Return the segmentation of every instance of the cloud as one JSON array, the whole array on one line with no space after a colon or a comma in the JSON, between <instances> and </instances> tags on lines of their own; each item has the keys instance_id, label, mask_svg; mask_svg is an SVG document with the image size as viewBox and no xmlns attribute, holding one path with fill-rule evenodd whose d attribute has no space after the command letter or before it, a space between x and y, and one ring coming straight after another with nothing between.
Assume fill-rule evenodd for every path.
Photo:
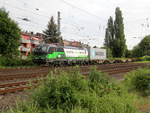
<instances>
[{"instance_id":1,"label":"cloud","mask_svg":"<svg viewBox=\"0 0 150 113\"><path fill-rule=\"evenodd\" d=\"M81 39L89 41L91 45L103 46L103 43L105 34L105 30L107 22L109 16L113 16L113 18L115 13L115 9L118 5L121 9L123 14L124 20L125 32L128 48L130 49L138 43L142 38L137 39L131 38L134 37L142 37L150 33L150 29L148 26L150 19L149 12L150 14L150 6L149 8L150 1L148 0L79 0L43 0L25 0L27 1L21 0L1 0L0 3L0 7L5 6L6 9L10 12L10 16L16 21L18 22L20 27L25 30L29 30L37 32L42 32L46 27L48 21L51 16L55 17L56 20L57 16L57 11L61 11L61 25L62 35L63 35L65 39L72 39L81 40ZM30 19L30 22L27 22L20 19L24 17ZM89 38L96 38L96 40L90 41Z\"/></svg>"}]
</instances>

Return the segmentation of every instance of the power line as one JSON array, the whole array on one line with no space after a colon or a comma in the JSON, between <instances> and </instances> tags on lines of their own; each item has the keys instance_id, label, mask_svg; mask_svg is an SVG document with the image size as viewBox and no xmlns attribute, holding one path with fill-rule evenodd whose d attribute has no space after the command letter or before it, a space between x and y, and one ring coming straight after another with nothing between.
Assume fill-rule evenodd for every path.
<instances>
[{"instance_id":1,"label":"power line","mask_svg":"<svg viewBox=\"0 0 150 113\"><path fill-rule=\"evenodd\" d=\"M71 24L72 26L76 26L76 27L79 31L84 29L85 28L81 26L80 28L79 25L78 26L75 22L76 25ZM25 2L21 1L25 4L29 4L26 2ZM20 0L16 0L19 1L20 3ZM88 13L87 10L86 13ZM96 15L95 14L95 16L96 16ZM73 23L74 23L74 22L73 21ZM67 23L66 22L66 24L67 24Z\"/></svg>"},{"instance_id":2,"label":"power line","mask_svg":"<svg viewBox=\"0 0 150 113\"><path fill-rule=\"evenodd\" d=\"M25 13L25 10L29 13L31 13L38 16L43 17L43 16L47 18L50 18L48 16L35 13L28 10L14 6L7 3L7 5L12 7L18 10L24 11ZM70 24L72 26L77 27L75 28L79 31L81 31L86 27L81 26L80 28L79 25ZM69 23L63 22L66 24L67 24ZM19 0L17 0L17 1L18 1ZM24 3L25 3L25 2L24 1ZM27 4L27 3L26 2L26 4Z\"/></svg>"},{"instance_id":3,"label":"power line","mask_svg":"<svg viewBox=\"0 0 150 113\"><path fill-rule=\"evenodd\" d=\"M31 13L38 16L43 17L43 16L47 18L50 18L48 16L39 14L36 13L22 8L14 6L8 3L5 4L9 6L10 6L20 11L20 10L26 12ZM78 30L78 32L83 30L81 28L85 28L81 26L81 27L78 26L80 25L70 24L69 24L65 22L63 22L64 25L64 23L74 27ZM34 24L34 25L42 27L46 25L39 24L32 21L31 21L28 23ZM22 24L26 25L27 26L32 26L32 25L21 23ZM23 20L19 20L22 22L23 22ZM82 36L80 35L80 37L84 37L83 36ZM86 37L85 35L84 38L85 37ZM78 35L78 36L79 36L79 35Z\"/></svg>"},{"instance_id":4,"label":"power line","mask_svg":"<svg viewBox=\"0 0 150 113\"><path fill-rule=\"evenodd\" d=\"M76 6L70 3L65 1L66 0L59 0L61 1L67 5L68 5L81 11L89 15L101 20L106 21L104 20L100 17L87 11Z\"/></svg>"},{"instance_id":5,"label":"power line","mask_svg":"<svg viewBox=\"0 0 150 113\"><path fill-rule=\"evenodd\" d=\"M8 3L4 3L7 5L18 10L20 10L25 12L28 11L26 12L31 13L35 15L39 16L43 17L41 16L48 18L49 18L49 16L38 14L34 12L28 10L18 7L12 5Z\"/></svg>"},{"instance_id":6,"label":"power line","mask_svg":"<svg viewBox=\"0 0 150 113\"><path fill-rule=\"evenodd\" d=\"M24 9L14 6L7 3L8 6L12 7L20 11L20 10L24 12L26 12L27 11L28 13L32 13L33 14L44 18L44 17L49 18L49 16L38 14L25 9ZM69 24L69 25L76 27L77 29L79 29L79 26L78 25ZM65 22L62 23L68 24L68 23ZM44 16L44 17L43 16Z\"/></svg>"}]
</instances>

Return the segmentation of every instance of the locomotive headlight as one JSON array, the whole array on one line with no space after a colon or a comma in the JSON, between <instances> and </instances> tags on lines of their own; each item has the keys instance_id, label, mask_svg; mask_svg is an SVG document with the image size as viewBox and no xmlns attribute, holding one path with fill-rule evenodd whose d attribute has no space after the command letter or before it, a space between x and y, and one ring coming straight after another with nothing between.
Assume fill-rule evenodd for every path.
<instances>
[{"instance_id":1,"label":"locomotive headlight","mask_svg":"<svg viewBox=\"0 0 150 113\"><path fill-rule=\"evenodd\" d=\"M58 58L61 58L61 55L58 55Z\"/></svg>"}]
</instances>

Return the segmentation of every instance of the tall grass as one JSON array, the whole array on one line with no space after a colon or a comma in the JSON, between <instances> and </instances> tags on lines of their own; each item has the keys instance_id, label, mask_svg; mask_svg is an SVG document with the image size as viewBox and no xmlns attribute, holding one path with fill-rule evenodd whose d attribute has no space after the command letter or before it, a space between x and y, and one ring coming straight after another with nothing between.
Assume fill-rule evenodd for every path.
<instances>
[{"instance_id":1,"label":"tall grass","mask_svg":"<svg viewBox=\"0 0 150 113\"><path fill-rule=\"evenodd\" d=\"M26 66L37 66L33 63L32 58L29 57L25 60L22 59L18 57L14 58L4 57L5 56L0 56L0 67L3 67L1 68L6 67L14 67L23 66L21 67Z\"/></svg>"},{"instance_id":2,"label":"tall grass","mask_svg":"<svg viewBox=\"0 0 150 113\"><path fill-rule=\"evenodd\" d=\"M147 68L139 69L131 72L126 75L124 83L128 90L133 92L133 91L138 93L139 94L143 96L150 96L150 69L148 66Z\"/></svg>"},{"instance_id":3,"label":"tall grass","mask_svg":"<svg viewBox=\"0 0 150 113\"><path fill-rule=\"evenodd\" d=\"M72 72L67 73L65 72L61 72L60 76L55 75L54 73L50 73L49 76L46 81L43 81L43 84L33 92L33 93L30 104L26 104L23 106L14 110L9 111L8 113L31 113L33 110L33 113L45 113L138 113L138 112L132 103L133 101L131 96L126 93L123 89L112 82L108 76L101 72L99 72L95 69L91 69L91 71L88 77L84 77L76 70Z\"/></svg>"}]
</instances>

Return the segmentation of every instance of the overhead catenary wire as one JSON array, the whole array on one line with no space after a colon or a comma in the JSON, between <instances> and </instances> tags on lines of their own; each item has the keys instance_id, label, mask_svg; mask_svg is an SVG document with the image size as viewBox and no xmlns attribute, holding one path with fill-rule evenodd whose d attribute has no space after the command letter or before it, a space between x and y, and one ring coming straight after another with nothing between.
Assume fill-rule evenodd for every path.
<instances>
[{"instance_id":1,"label":"overhead catenary wire","mask_svg":"<svg viewBox=\"0 0 150 113\"><path fill-rule=\"evenodd\" d=\"M29 11L29 10L23 8L20 8L15 6L13 6L15 9L21 10L25 12L27 11L28 13L31 13L35 15L39 16L44 18L49 18L49 16L46 15L43 15L43 14L39 14L32 11L31 10ZM97 15L94 15L90 13L87 11L69 3L67 2L68 5L71 5L71 7L73 7L81 11L86 13L87 14L97 18L97 19L100 19L100 17L98 17ZM77 30L78 30L78 32L80 31L81 32L81 31L84 31L80 29L81 27L79 27L79 25L76 25L71 23L71 24L66 22L66 23L64 22L62 22L71 26L73 26L76 27ZM35 23L32 21L30 23L36 24L34 25L43 26L43 25L40 24L38 23ZM7 5L8 3L5 2L5 5ZM61 1L65 1L66 4L66 1L65 0L61 0ZM17 0L18 1L18 0ZM10 5L10 4L9 5ZM29 25L29 24L28 25ZM44 26L45 26L45 25Z\"/></svg>"},{"instance_id":2,"label":"overhead catenary wire","mask_svg":"<svg viewBox=\"0 0 150 113\"><path fill-rule=\"evenodd\" d=\"M89 15L101 20L105 21L107 21L98 16L89 12L84 9L78 7L70 3L65 0L58 0L66 4L67 5L68 5L81 11L82 12L83 12ZM150 17L145 17L143 18L139 18L135 19L135 18L129 20L128 18L129 23L130 22L133 22L138 21L147 20L145 19ZM22 2L28 6L29 6L28 3L22 0L17 0L15 1ZM36 7L34 7L35 10L36 9L37 9L42 12L44 13L48 13L44 11L39 10L40 8ZM33 7L28 7L31 9L33 9L34 8ZM45 14L44 16L46 16ZM4 0L4 1L5 1L6 0Z\"/></svg>"},{"instance_id":3,"label":"overhead catenary wire","mask_svg":"<svg viewBox=\"0 0 150 113\"><path fill-rule=\"evenodd\" d=\"M98 20L102 20L105 21L105 20L98 16L87 11L72 4L64 0L59 0L61 1L67 5L77 9L89 15L98 19Z\"/></svg>"},{"instance_id":4,"label":"overhead catenary wire","mask_svg":"<svg viewBox=\"0 0 150 113\"><path fill-rule=\"evenodd\" d=\"M80 29L78 25L71 24L63 22L63 24L67 24L74 27L79 31L77 32L81 31L78 29ZM46 26L32 21L29 23L31 23L37 26L41 27ZM14 7L15 9L23 11L27 11L23 9L18 7ZM31 13L32 13L41 17L42 17L42 15L34 13L30 11L28 12ZM27 26L33 26L28 24L27 24L23 24ZM80 35L81 36L83 37L83 35ZM47 18L49 18L48 15ZM84 37L86 37L85 35ZM11 6L12 6L12 5L11 4ZM22 23L21 22L21 24L22 24ZM73 34L73 33L72 32L72 34ZM79 35L78 35L78 36L79 36Z\"/></svg>"},{"instance_id":5,"label":"overhead catenary wire","mask_svg":"<svg viewBox=\"0 0 150 113\"><path fill-rule=\"evenodd\" d=\"M84 9L80 9L79 8L75 6L73 7L78 8L78 10L82 10L80 11L84 12L89 14L87 15L96 16L96 18L102 19L101 18L93 14L92 14L85 10ZM77 25L70 24L77 27L76 28L79 30L79 31L84 29L86 27L81 27L78 25L77 24L78 23L72 22L76 24ZM66 1L63 0L63 4L64 2L68 4L66 5L71 5L71 4L66 2ZM25 4L29 4L27 2L23 2ZM21 1L19 0L18 0L16 1ZM99 30L101 30L100 27ZM73 6L73 5L72 4L72 6Z\"/></svg>"},{"instance_id":6,"label":"overhead catenary wire","mask_svg":"<svg viewBox=\"0 0 150 113\"><path fill-rule=\"evenodd\" d=\"M32 13L33 14L41 17L45 16L43 17L46 18L44 17L49 18L48 16L35 13L35 12L30 11L23 8L20 8L7 3L7 5L8 5L18 10L20 10L26 12L27 10L28 13ZM63 23L63 24L67 24L71 26L75 27L78 32L82 31L86 28L83 26L76 25L71 23L72 24L64 22ZM34 21L30 22L31 23L33 23L33 22ZM27 3L26 2L26 4L27 4ZM34 24L35 24L36 23L34 23ZM42 26L42 25L41 24L41 26Z\"/></svg>"},{"instance_id":7,"label":"overhead catenary wire","mask_svg":"<svg viewBox=\"0 0 150 113\"><path fill-rule=\"evenodd\" d=\"M33 14L41 17L44 18L47 17L45 18L49 19L49 16L38 14L28 10L14 6L7 3L7 5L12 7L18 10L20 10L24 12L28 11L26 12L31 13ZM62 22L65 24L69 24L68 25L76 27L78 29L82 28L77 25L71 24L70 24L66 22ZM43 17L43 16L44 16L45 17Z\"/></svg>"}]
</instances>

